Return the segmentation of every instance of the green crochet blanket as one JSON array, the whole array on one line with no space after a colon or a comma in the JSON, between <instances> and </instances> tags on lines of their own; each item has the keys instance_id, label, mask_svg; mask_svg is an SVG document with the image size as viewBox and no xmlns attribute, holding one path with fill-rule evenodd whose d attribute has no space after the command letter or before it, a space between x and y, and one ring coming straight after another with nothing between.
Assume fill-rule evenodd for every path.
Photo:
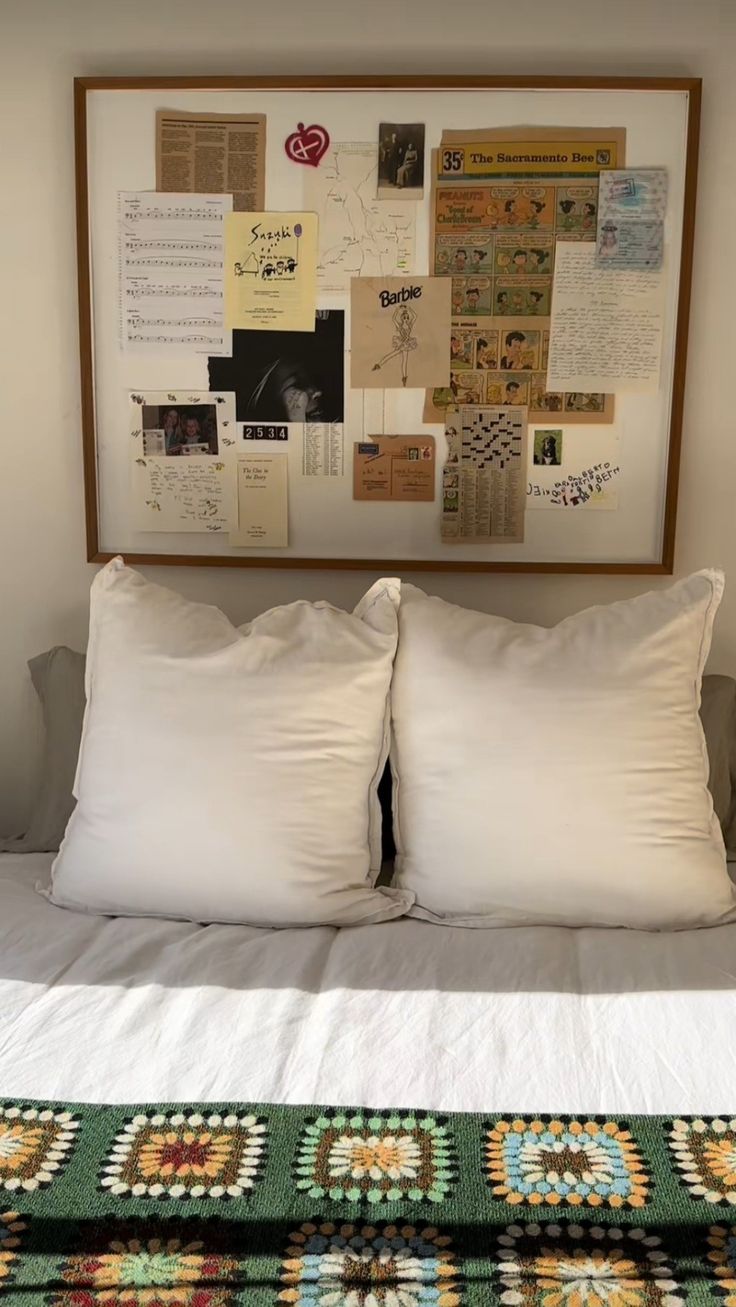
<instances>
[{"instance_id":1,"label":"green crochet blanket","mask_svg":"<svg viewBox=\"0 0 736 1307\"><path fill-rule=\"evenodd\" d=\"M680 1304L736 1305L736 1119L434 1114L402 1110L332 1109L257 1104L98 1106L6 1101L0 1104L0 1307L278 1307L487 1307L675 1307Z\"/></svg>"}]
</instances>

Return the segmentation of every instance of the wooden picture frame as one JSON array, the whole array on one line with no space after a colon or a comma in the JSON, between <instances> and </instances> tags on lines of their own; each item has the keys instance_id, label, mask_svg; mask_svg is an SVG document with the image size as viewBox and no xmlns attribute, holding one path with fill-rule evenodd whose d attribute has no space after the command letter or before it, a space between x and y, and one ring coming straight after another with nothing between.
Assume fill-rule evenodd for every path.
<instances>
[{"instance_id":1,"label":"wooden picture frame","mask_svg":"<svg viewBox=\"0 0 736 1307\"><path fill-rule=\"evenodd\" d=\"M478 76L438 76L268 77L78 77L74 81L76 202L82 439L83 443L87 560L102 563L122 551L129 562L138 565L360 569L385 572L430 571L569 573L671 574L673 570L686 369L696 201L701 84L697 78ZM99 454L96 428L95 351L92 268L94 255L91 225L89 120L89 98L98 92L157 92L163 107L175 92L249 92L255 101L258 92L412 92L431 91L442 94L457 91L586 91L680 93L688 98L684 153L684 180L679 248L679 284L677 289L671 388L668 397L669 415L658 549L651 559L492 558L306 557L289 551L276 556L247 550L240 553L161 552L112 547L101 531ZM656 165L657 158L642 161Z\"/></svg>"}]
</instances>

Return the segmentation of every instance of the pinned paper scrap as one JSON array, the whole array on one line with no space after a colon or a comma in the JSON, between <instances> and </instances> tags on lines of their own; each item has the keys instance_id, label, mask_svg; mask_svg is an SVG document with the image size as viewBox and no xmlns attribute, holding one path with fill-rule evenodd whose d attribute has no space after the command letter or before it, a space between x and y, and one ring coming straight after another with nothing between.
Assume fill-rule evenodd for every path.
<instances>
[{"instance_id":1,"label":"pinned paper scrap","mask_svg":"<svg viewBox=\"0 0 736 1307\"><path fill-rule=\"evenodd\" d=\"M369 436L367 440L354 444L353 471L353 499L363 501L384 501L410 503L434 501L435 496L435 442L433 437L424 435L410 436Z\"/></svg>"},{"instance_id":2,"label":"pinned paper scrap","mask_svg":"<svg viewBox=\"0 0 736 1307\"><path fill-rule=\"evenodd\" d=\"M569 403L573 393L592 394L657 391L659 380L663 325L663 273L655 271L601 268L596 266L596 251L592 243L557 241L547 378L547 390L567 392Z\"/></svg>"},{"instance_id":3,"label":"pinned paper scrap","mask_svg":"<svg viewBox=\"0 0 736 1307\"><path fill-rule=\"evenodd\" d=\"M232 355L228 358L209 358L210 386L234 391L236 395L236 415L238 422L299 423L313 421L343 421L345 405L344 384L345 359L344 342L344 310L318 309L313 331L232 331Z\"/></svg>"},{"instance_id":4,"label":"pinned paper scrap","mask_svg":"<svg viewBox=\"0 0 736 1307\"><path fill-rule=\"evenodd\" d=\"M321 168L309 168L304 176L304 208L318 214L319 228L318 284L321 292L326 295L349 293L351 276L392 275L411 272L414 266L416 205L405 204L397 198L392 202L374 197L379 153L375 144L350 142L332 144Z\"/></svg>"},{"instance_id":5,"label":"pinned paper scrap","mask_svg":"<svg viewBox=\"0 0 736 1307\"><path fill-rule=\"evenodd\" d=\"M463 406L447 410L446 420L447 460L442 472L442 503L441 536L445 542L510 544L523 542L527 476L527 409L522 406Z\"/></svg>"},{"instance_id":6,"label":"pinned paper scrap","mask_svg":"<svg viewBox=\"0 0 736 1307\"><path fill-rule=\"evenodd\" d=\"M315 327L317 279L317 216L311 213L264 213L228 213L225 222L225 320L228 328L271 331L282 330L313 332Z\"/></svg>"},{"instance_id":7,"label":"pinned paper scrap","mask_svg":"<svg viewBox=\"0 0 736 1307\"><path fill-rule=\"evenodd\" d=\"M165 532L218 532L230 530L237 520L234 459L235 439L235 398L233 394L154 391L130 394L130 450L132 462L132 492L136 525L139 530Z\"/></svg>"},{"instance_id":8,"label":"pinned paper scrap","mask_svg":"<svg viewBox=\"0 0 736 1307\"><path fill-rule=\"evenodd\" d=\"M286 454L249 454L237 456L237 484L238 528L230 533L230 544L237 546L283 548L288 546L288 459Z\"/></svg>"},{"instance_id":9,"label":"pinned paper scrap","mask_svg":"<svg viewBox=\"0 0 736 1307\"><path fill-rule=\"evenodd\" d=\"M303 429L302 464L302 475L307 478L323 477L330 478L342 477L344 470L344 426L342 422L307 422Z\"/></svg>"},{"instance_id":10,"label":"pinned paper scrap","mask_svg":"<svg viewBox=\"0 0 736 1307\"><path fill-rule=\"evenodd\" d=\"M420 276L408 278L358 277L351 281L351 383L354 388L399 388L449 385L450 380L450 296L451 286L449 278Z\"/></svg>"},{"instance_id":11,"label":"pinned paper scrap","mask_svg":"<svg viewBox=\"0 0 736 1307\"><path fill-rule=\"evenodd\" d=\"M600 176L598 225L596 243L596 262L598 266L614 269L643 269L656 270L662 267L664 251L664 222L667 200L668 176L665 168L613 170Z\"/></svg>"}]
</instances>

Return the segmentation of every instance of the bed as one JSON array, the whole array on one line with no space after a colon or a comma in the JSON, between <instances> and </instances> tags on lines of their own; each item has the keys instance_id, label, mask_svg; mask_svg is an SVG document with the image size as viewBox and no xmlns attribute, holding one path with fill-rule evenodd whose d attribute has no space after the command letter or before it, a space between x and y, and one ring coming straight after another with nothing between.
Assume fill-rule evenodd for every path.
<instances>
[{"instance_id":1,"label":"bed","mask_svg":"<svg viewBox=\"0 0 736 1307\"><path fill-rule=\"evenodd\" d=\"M736 1100L736 924L691 933L523 928L471 931L404 919L378 926L281 930L88 916L53 907L34 890L37 880L46 882L52 855L0 856L0 1086L4 1095L114 1103L155 1100L396 1105L446 1112L718 1113Z\"/></svg>"},{"instance_id":2,"label":"bed","mask_svg":"<svg viewBox=\"0 0 736 1307\"><path fill-rule=\"evenodd\" d=\"M736 1120L724 1115L736 1096L736 925L675 933L545 928L470 931L407 920L343 929L274 930L81 915L51 906L34 887L47 879L50 854L0 857L0 1291L19 1307L258 1307L477 1307L497 1303L550 1307L660 1307L735 1301Z\"/></svg>"}]
</instances>

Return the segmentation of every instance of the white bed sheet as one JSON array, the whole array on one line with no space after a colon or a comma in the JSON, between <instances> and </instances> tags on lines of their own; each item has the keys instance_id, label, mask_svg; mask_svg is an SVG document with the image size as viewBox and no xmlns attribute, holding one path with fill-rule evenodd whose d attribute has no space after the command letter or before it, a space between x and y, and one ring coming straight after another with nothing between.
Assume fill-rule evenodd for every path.
<instances>
[{"instance_id":1,"label":"white bed sheet","mask_svg":"<svg viewBox=\"0 0 736 1307\"><path fill-rule=\"evenodd\" d=\"M665 934L542 927L471 931L406 920L365 927L284 931L84 916L53 907L33 890L37 879L48 880L49 855L0 856L0 1096L99 1102L244 1100L477 1111L645 1113L719 1113L736 1109L736 924L707 930Z\"/></svg>"}]
</instances>

